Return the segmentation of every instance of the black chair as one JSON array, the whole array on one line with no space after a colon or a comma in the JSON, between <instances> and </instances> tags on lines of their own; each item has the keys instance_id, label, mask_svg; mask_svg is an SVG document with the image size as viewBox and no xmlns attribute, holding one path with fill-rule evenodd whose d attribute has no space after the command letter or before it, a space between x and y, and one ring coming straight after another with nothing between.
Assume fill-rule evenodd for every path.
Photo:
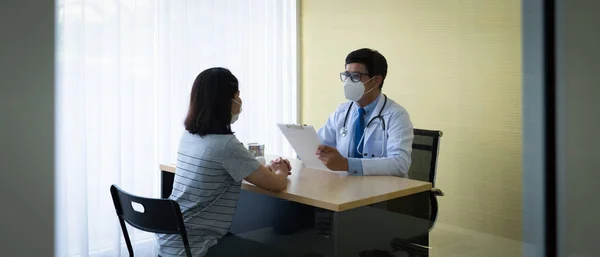
<instances>
[{"instance_id":1,"label":"black chair","mask_svg":"<svg viewBox=\"0 0 600 257\"><path fill-rule=\"evenodd\" d=\"M178 203L169 199L156 199L140 197L129 194L113 184L110 189L115 208L127 246L130 256L134 256L133 248L129 236L126 226L125 221L132 226L138 229L149 232L165 234L180 234L182 238L186 254L188 257L192 256L190 249L186 230L184 225L181 211ZM134 209L134 205L139 206L139 210Z\"/></svg>"},{"instance_id":2,"label":"black chair","mask_svg":"<svg viewBox=\"0 0 600 257\"><path fill-rule=\"evenodd\" d=\"M430 220L429 233L435 225L438 215L438 204L437 197L445 195L440 189L435 187L436 170L440 143L440 139L443 135L443 131L434 130L414 129L414 138L412 147L411 166L408 173L410 179L425 181L432 183L432 189L430 192L430 207L429 222ZM410 256L428 256L430 247L419 244L414 242L423 242L428 235L419 235L409 239L394 238L391 243L392 247L396 250L408 252Z\"/></svg>"}]
</instances>

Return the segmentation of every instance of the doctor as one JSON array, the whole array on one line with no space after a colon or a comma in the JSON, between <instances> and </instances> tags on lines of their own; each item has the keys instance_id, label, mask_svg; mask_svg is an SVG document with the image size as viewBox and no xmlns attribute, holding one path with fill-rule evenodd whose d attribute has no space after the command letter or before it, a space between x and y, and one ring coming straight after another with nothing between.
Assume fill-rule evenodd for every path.
<instances>
[{"instance_id":1,"label":"doctor","mask_svg":"<svg viewBox=\"0 0 600 257\"><path fill-rule=\"evenodd\" d=\"M325 166L331 170L340 171L347 171L351 175L389 175L407 177L411 161L411 154L414 135L413 128L409 115L404 108L382 93L382 89L387 72L387 63L385 57L380 53L374 50L364 48L351 52L345 59L345 71L340 73L340 78L343 83L345 98L350 101L338 106L334 113L330 115L324 127L318 130L318 134L322 143L318 148L316 153Z\"/></svg>"}]
</instances>

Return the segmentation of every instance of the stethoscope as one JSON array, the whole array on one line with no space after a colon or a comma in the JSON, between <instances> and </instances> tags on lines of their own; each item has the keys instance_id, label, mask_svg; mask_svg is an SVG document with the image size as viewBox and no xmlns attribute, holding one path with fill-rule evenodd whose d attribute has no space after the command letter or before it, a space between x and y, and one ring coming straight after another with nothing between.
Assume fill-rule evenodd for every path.
<instances>
[{"instance_id":1,"label":"stethoscope","mask_svg":"<svg viewBox=\"0 0 600 257\"><path fill-rule=\"evenodd\" d=\"M382 145L381 154L383 155L385 148L386 143L387 143L385 139L386 129L385 121L382 115L381 115L387 103L388 98L384 93L384 102L382 106L379 111L378 115L370 119L366 126L365 127L364 132L357 146L357 152L361 155L367 155L360 152L359 147L363 142L365 136L369 126L375 120L380 120L380 123L379 123L382 128L383 137L382 138L383 142ZM352 106L353 106L354 102L351 102L346 112L344 121L343 126L340 130L340 134L344 137L346 137L348 131L346 126L347 124L348 117Z\"/></svg>"}]
</instances>

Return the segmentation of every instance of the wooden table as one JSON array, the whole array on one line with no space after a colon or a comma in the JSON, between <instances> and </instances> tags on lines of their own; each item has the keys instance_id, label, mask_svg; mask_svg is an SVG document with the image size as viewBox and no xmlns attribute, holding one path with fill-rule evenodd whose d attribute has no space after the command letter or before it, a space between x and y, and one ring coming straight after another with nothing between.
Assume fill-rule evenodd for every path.
<instances>
[{"instance_id":1,"label":"wooden table","mask_svg":"<svg viewBox=\"0 0 600 257\"><path fill-rule=\"evenodd\" d=\"M291 159L292 171L292 175L288 179L288 186L283 192L275 193L262 189L246 181L243 181L242 189L320 208L338 212L419 193L428 191L432 188L430 183L402 178L385 176L347 176L340 173L303 168L300 160L295 159ZM159 166L162 171L174 173L176 168L174 164ZM267 156L267 160L275 159L275 156Z\"/></svg>"},{"instance_id":2,"label":"wooden table","mask_svg":"<svg viewBox=\"0 0 600 257\"><path fill-rule=\"evenodd\" d=\"M290 248L298 247L298 242L303 240L312 245L321 245L315 251L327 256L358 256L358 252L370 249L389 249L391 238L404 238L408 240L424 233L416 243L428 245L429 192L432 188L430 183L390 176L348 176L341 173L304 168L300 160L290 159L293 174L288 177L288 186L283 192L275 193L260 188L246 181L242 185L242 190L231 230L232 233L246 236L263 243L277 242L277 247L286 244L278 241L290 236L276 236L286 234L308 234L297 231L315 230L315 218L330 213L331 221L331 235L327 237L310 237L290 240ZM176 164L161 164L162 180L162 197L166 199L171 193ZM267 156L267 161L277 157Z\"/></svg>"}]
</instances>

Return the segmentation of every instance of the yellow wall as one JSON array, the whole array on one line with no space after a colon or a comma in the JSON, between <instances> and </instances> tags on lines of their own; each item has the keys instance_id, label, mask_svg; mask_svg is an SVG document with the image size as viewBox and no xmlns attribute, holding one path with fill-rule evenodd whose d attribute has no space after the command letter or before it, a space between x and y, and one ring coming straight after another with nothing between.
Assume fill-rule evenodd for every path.
<instances>
[{"instance_id":1,"label":"yellow wall","mask_svg":"<svg viewBox=\"0 0 600 257\"><path fill-rule=\"evenodd\" d=\"M389 69L383 92L407 109L416 128L443 130L438 171L437 184L447 195L441 199L440 222L517 240L521 240L521 193L521 57L520 0L380 0L370 1L348 0L301 0L301 122L321 127L335 107L344 101L342 86L338 75L344 68L344 58L350 51L364 47L376 48L387 58Z\"/></svg>"}]
</instances>

